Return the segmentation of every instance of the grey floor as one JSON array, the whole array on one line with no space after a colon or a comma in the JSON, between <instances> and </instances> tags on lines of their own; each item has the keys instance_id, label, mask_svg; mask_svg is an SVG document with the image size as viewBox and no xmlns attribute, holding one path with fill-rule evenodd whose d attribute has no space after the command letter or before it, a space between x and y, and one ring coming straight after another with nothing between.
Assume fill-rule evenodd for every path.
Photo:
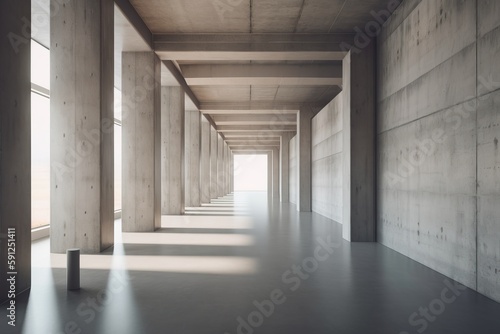
<instances>
[{"instance_id":1,"label":"grey floor","mask_svg":"<svg viewBox=\"0 0 500 334\"><path fill-rule=\"evenodd\" d=\"M31 292L17 298L17 327L7 327L5 304L1 310L0 333L125 333L226 334L381 333L385 334L428 333L500 333L500 304L455 283L451 280L379 244L373 243L349 243L342 240L340 225L314 213L297 213L292 205L269 205L264 194L240 194L217 201L205 209L191 208L189 217L163 217L164 228L155 233L139 234L116 234L116 246L100 255L82 256L81 291L69 291L65 289L64 255L49 255L49 243L47 239L33 243L33 279ZM237 204L233 210L233 199Z\"/></svg>"}]
</instances>

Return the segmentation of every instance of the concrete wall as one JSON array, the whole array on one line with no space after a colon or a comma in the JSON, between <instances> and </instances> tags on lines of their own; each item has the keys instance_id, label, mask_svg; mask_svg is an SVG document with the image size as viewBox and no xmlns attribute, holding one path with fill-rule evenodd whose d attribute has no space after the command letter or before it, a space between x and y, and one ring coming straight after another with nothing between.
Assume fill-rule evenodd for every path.
<instances>
[{"instance_id":1,"label":"concrete wall","mask_svg":"<svg viewBox=\"0 0 500 334\"><path fill-rule=\"evenodd\" d=\"M295 136L289 141L289 199L290 203L297 204L298 195L297 191L298 189L297 180L298 182L297 165L297 137Z\"/></svg>"},{"instance_id":2,"label":"concrete wall","mask_svg":"<svg viewBox=\"0 0 500 334\"><path fill-rule=\"evenodd\" d=\"M312 210L339 223L342 222L342 117L342 92L320 112L312 119Z\"/></svg>"},{"instance_id":3,"label":"concrete wall","mask_svg":"<svg viewBox=\"0 0 500 334\"><path fill-rule=\"evenodd\" d=\"M8 268L8 259L7 234L9 228L15 228L16 250L16 295L31 287L31 149L30 86L30 47L29 36L23 37L23 22L21 18L31 17L31 2L26 0L15 1L9 0L0 2L0 12L9 14L3 16L0 25L0 33L3 37L0 42L0 71L2 78L2 87L0 91L0 239L0 304L7 300L9 288L7 272L13 271ZM24 43L17 44L18 39L8 39L14 36L19 36Z\"/></svg>"},{"instance_id":4,"label":"concrete wall","mask_svg":"<svg viewBox=\"0 0 500 334\"><path fill-rule=\"evenodd\" d=\"M381 243L500 302L500 224L500 154L498 146L500 117L498 112L500 105L500 5L497 1L420 1L408 0L398 9L378 39L378 123L377 132L379 152L378 169L378 239Z\"/></svg>"}]
</instances>

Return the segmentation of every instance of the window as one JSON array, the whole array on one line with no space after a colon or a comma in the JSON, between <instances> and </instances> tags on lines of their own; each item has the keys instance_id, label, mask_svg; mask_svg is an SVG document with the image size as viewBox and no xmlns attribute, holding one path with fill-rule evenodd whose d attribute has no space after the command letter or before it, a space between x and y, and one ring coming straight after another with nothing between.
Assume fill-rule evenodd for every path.
<instances>
[{"instance_id":1,"label":"window","mask_svg":"<svg viewBox=\"0 0 500 334\"><path fill-rule=\"evenodd\" d=\"M33 40L31 42L31 80L32 84L31 103L31 191L32 228L35 228L50 224L50 102L49 98L50 90L50 51Z\"/></svg>"},{"instance_id":2,"label":"window","mask_svg":"<svg viewBox=\"0 0 500 334\"><path fill-rule=\"evenodd\" d=\"M121 211L122 205L122 138L121 115L122 106L121 105L121 92L116 87L114 90L114 116L115 120L114 131L114 207L115 211Z\"/></svg>"}]
</instances>

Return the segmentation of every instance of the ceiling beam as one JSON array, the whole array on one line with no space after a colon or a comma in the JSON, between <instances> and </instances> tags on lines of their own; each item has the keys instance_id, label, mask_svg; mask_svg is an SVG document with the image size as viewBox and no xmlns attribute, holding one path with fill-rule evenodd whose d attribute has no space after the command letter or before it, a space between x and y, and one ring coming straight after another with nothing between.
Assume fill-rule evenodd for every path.
<instances>
[{"instance_id":1,"label":"ceiling beam","mask_svg":"<svg viewBox=\"0 0 500 334\"><path fill-rule=\"evenodd\" d=\"M294 135L295 132L281 132L263 131L259 132L249 131L236 131L232 132L226 132L225 134L226 140L230 140L234 138L242 138L240 137L253 138L266 139L279 137L285 135Z\"/></svg>"},{"instance_id":2,"label":"ceiling beam","mask_svg":"<svg viewBox=\"0 0 500 334\"><path fill-rule=\"evenodd\" d=\"M235 151L242 150L273 150L277 148L278 147L279 149L279 145L271 146L272 145L267 146L263 145L242 145L240 146L236 145L233 145L229 146L231 150L237 150Z\"/></svg>"},{"instance_id":3,"label":"ceiling beam","mask_svg":"<svg viewBox=\"0 0 500 334\"><path fill-rule=\"evenodd\" d=\"M249 124L264 125L275 124L292 125L296 124L297 118L295 114L235 114L231 115L211 115L214 122L218 125L240 125Z\"/></svg>"},{"instance_id":4,"label":"ceiling beam","mask_svg":"<svg viewBox=\"0 0 500 334\"><path fill-rule=\"evenodd\" d=\"M242 101L240 102L202 102L200 106L200 110L204 113L207 111L234 111L232 112L241 111L246 111L244 112L253 111L271 110L276 111L292 111L296 112L302 109L305 105L309 105L313 108L323 108L327 103L313 103L315 104L307 103L306 104L302 103L285 102L277 101Z\"/></svg>"},{"instance_id":5,"label":"ceiling beam","mask_svg":"<svg viewBox=\"0 0 500 334\"><path fill-rule=\"evenodd\" d=\"M128 20L147 44L152 51L154 48L154 42L153 35L145 23L139 15L135 9L129 1L130 0L113 0L123 14Z\"/></svg>"},{"instance_id":6,"label":"ceiling beam","mask_svg":"<svg viewBox=\"0 0 500 334\"><path fill-rule=\"evenodd\" d=\"M306 61L315 60L342 60L349 50L349 45L353 45L354 34L313 34L291 33L246 33L230 34L219 33L215 34L153 34L154 48L161 59L180 60L270 60L302 60Z\"/></svg>"},{"instance_id":7,"label":"ceiling beam","mask_svg":"<svg viewBox=\"0 0 500 334\"><path fill-rule=\"evenodd\" d=\"M282 132L292 132L297 130L297 125L283 125L277 124L275 125L270 125L264 126L266 125L233 125L235 126L219 125L217 127L217 131L222 132L226 134L230 132L241 132L241 131L257 133L261 132L265 133Z\"/></svg>"},{"instance_id":8,"label":"ceiling beam","mask_svg":"<svg viewBox=\"0 0 500 334\"><path fill-rule=\"evenodd\" d=\"M338 86L342 85L342 65L340 61L338 64L330 64L322 65L318 64L288 65L261 65L255 64L233 65L181 65L181 70L186 80L189 85L298 85L303 86L312 85L317 86L324 85L329 86L334 85Z\"/></svg>"}]
</instances>

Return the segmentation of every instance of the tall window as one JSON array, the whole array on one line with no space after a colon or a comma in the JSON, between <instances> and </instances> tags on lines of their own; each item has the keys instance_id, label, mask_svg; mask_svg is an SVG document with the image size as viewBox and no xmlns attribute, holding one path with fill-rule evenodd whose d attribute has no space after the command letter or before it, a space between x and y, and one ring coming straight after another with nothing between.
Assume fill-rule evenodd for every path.
<instances>
[{"instance_id":1,"label":"tall window","mask_svg":"<svg viewBox=\"0 0 500 334\"><path fill-rule=\"evenodd\" d=\"M115 211L121 211L122 207L122 186L121 188L122 180L122 146L121 107L121 91L115 88L114 93L114 100L115 98L114 107L115 116L114 133L114 200L115 204L114 205Z\"/></svg>"},{"instance_id":2,"label":"tall window","mask_svg":"<svg viewBox=\"0 0 500 334\"><path fill-rule=\"evenodd\" d=\"M50 102L49 98L50 94L50 55L49 50L36 42L31 40L31 80L32 84L31 103L31 156L32 196L31 200L32 210L32 228L35 228L50 224Z\"/></svg>"}]
</instances>

